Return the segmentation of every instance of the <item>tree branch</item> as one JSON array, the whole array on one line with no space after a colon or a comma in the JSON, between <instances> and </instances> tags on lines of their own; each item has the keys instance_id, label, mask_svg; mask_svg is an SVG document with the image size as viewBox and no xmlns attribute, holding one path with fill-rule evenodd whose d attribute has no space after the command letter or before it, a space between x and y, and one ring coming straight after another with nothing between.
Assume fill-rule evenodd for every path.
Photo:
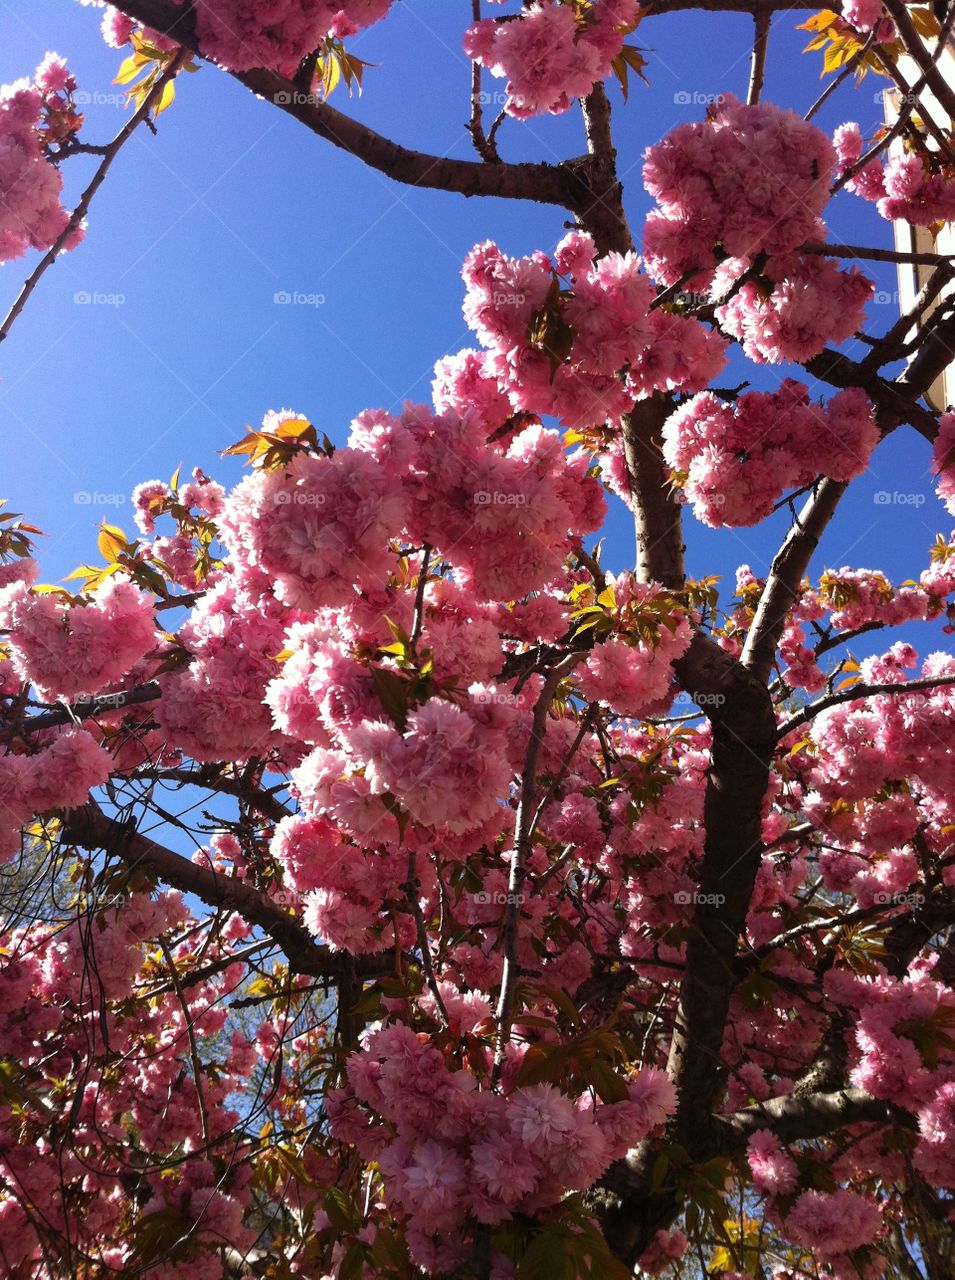
<instances>
[{"instance_id":1,"label":"tree branch","mask_svg":"<svg viewBox=\"0 0 955 1280\"><path fill-rule=\"evenodd\" d=\"M102 851L121 860L130 868L196 897L211 906L235 911L248 922L261 928L283 950L292 971L334 981L340 976L349 957L316 942L301 924L275 903L252 887L237 879L196 864L139 833L133 824L109 818L91 799L84 807L69 812L64 820L62 838L68 844L93 851ZM376 955L355 959L361 973L368 976L390 971L391 960Z\"/></svg>"},{"instance_id":2,"label":"tree branch","mask_svg":"<svg viewBox=\"0 0 955 1280\"><path fill-rule=\"evenodd\" d=\"M760 1129L769 1128L782 1142L789 1143L821 1137L853 1124L897 1122L909 1129L917 1128L915 1118L910 1113L883 1100L876 1099L856 1087L829 1092L820 1092L798 1096L789 1093L737 1111L718 1115L717 1122L722 1134L725 1152L738 1154L744 1150L749 1137Z\"/></svg>"},{"instance_id":3,"label":"tree branch","mask_svg":"<svg viewBox=\"0 0 955 1280\"><path fill-rule=\"evenodd\" d=\"M157 700L161 695L160 685L155 680L128 690L81 699L71 704L30 717L17 726L16 732L23 737L63 725L85 720L101 715L114 713L125 708ZM8 731L7 736L11 736L13 731Z\"/></svg>"},{"instance_id":4,"label":"tree branch","mask_svg":"<svg viewBox=\"0 0 955 1280\"><path fill-rule=\"evenodd\" d=\"M955 684L955 676L928 677L894 684L859 684L849 689L831 694L807 706L779 727L778 734L780 739L826 710L834 706L885 694L898 695L930 690Z\"/></svg>"},{"instance_id":5,"label":"tree branch","mask_svg":"<svg viewBox=\"0 0 955 1280\"><path fill-rule=\"evenodd\" d=\"M571 166L540 163L510 164L460 160L423 153L398 144L339 111L299 85L266 68L228 74L252 92L289 114L317 135L394 180L411 186L452 191L467 196L481 195L530 200L574 209L582 200L581 189ZM123 0L118 7L128 16L169 36L200 56L192 11L169 0Z\"/></svg>"}]
</instances>

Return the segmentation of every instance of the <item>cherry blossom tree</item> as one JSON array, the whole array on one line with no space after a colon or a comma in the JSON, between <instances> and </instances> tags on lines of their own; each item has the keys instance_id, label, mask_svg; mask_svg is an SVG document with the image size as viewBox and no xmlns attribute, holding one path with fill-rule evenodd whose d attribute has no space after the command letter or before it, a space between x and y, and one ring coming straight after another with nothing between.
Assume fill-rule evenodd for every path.
<instances>
[{"instance_id":1,"label":"cherry blossom tree","mask_svg":"<svg viewBox=\"0 0 955 1280\"><path fill-rule=\"evenodd\" d=\"M10 1280L482 1277L487 1280L655 1275L831 1280L951 1276L955 1209L955 657L928 647L955 625L955 535L940 535L906 583L857 565L808 570L841 500L889 432L913 429L931 442L939 495L955 515L955 413L936 413L924 396L952 356L951 259L828 241L830 201L872 201L884 219L928 228L955 216L955 151L922 96L955 118L955 92L937 68L955 18L890 0L852 0L807 22L850 115L853 74L882 73L904 93L896 123L870 139L849 119L834 135L761 96L773 0L543 0L462 13L461 44L471 62L470 159L430 156L378 134L327 101L366 70L348 42L388 14L391 0L126 0L97 14L132 100L123 130L104 145L86 140L72 71L57 54L0 93L0 260L42 253L0 331L5 336L58 257L76 247L113 159L132 134L171 105L178 75L212 64L317 136L408 187L542 203L568 212L568 235L524 258L485 241L463 263L463 306L475 345L438 361L431 404L357 412L343 448L287 407L228 447L246 474L229 492L199 469L135 489L136 536L104 523L98 553L62 587L41 585L28 519L0 512L0 844L6 887L0 973L0 1266ZM744 11L755 20L749 101L726 95L648 148L642 176L655 209L634 232L615 167L612 112L643 65L636 40L659 14L691 8ZM741 566L732 593L684 565L684 520L732 530L783 508L792 522L765 578ZM916 304L854 358L837 349L864 325L869 259L931 267ZM502 154L522 120L580 111L586 154L513 164ZM629 571L610 572L598 541L610 502L631 511L637 552ZM720 385L733 344L756 366L780 366L771 392ZM76 208L63 206L61 166L79 155L94 173ZM503 112L485 119L487 77L504 82Z\"/></svg>"}]
</instances>

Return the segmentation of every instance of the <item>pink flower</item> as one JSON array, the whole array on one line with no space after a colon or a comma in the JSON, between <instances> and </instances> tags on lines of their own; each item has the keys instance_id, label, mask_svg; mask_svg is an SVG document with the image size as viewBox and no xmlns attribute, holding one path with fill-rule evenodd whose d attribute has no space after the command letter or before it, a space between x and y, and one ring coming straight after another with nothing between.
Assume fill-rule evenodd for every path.
<instances>
[{"instance_id":1,"label":"pink flower","mask_svg":"<svg viewBox=\"0 0 955 1280\"><path fill-rule=\"evenodd\" d=\"M768 1128L752 1133L747 1145L748 1161L755 1189L760 1193L771 1197L790 1194L798 1183L798 1172L795 1162L783 1149L779 1140Z\"/></svg>"}]
</instances>

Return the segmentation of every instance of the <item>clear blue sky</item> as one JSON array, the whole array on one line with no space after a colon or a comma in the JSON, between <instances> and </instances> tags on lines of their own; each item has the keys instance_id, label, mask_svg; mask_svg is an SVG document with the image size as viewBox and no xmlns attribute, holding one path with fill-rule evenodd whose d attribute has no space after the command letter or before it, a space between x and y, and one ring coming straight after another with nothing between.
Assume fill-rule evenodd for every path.
<instances>
[{"instance_id":1,"label":"clear blue sky","mask_svg":"<svg viewBox=\"0 0 955 1280\"><path fill-rule=\"evenodd\" d=\"M160 120L157 138L141 129L122 153L92 207L86 242L49 271L0 353L0 493L44 529L43 578L54 581L95 553L95 527L103 516L132 529L128 493L136 482L199 464L227 484L242 474L238 462L217 457L269 408L294 407L340 443L353 415L366 406L398 407L404 398L427 399L434 360L471 342L461 316L460 261L476 241L492 238L511 254L552 247L564 232L560 211L521 203L472 200L400 187L332 148L210 66L180 80L177 102ZM404 144L467 157L468 67L458 45L471 6L464 0L398 0L389 18L356 41L353 49L372 64L360 102L338 90L333 101ZM752 24L746 16L694 14L647 20L634 37L648 52L650 88L635 82L627 106L614 94L616 134L628 208L637 230L649 203L640 183L640 154L677 122L702 117L706 95L728 90L745 94ZM899 579L918 574L935 533L952 525L932 491L926 443L905 427L877 451L871 473L855 485L816 565L883 567ZM106 141L121 127L125 112L112 81L121 56L101 43L98 12L67 0L0 0L0 83L31 72L49 48L68 57L81 89L91 96L83 137ZM787 522L783 513L760 529L712 532L687 517L690 572L731 574L740 561L763 573ZM766 89L768 99L804 112L819 92L820 55L800 56L807 35L794 29L805 13L774 15ZM554 159L583 151L580 121L575 113L559 119L505 124L499 139L505 158ZM892 230L862 200L844 195L829 208L832 239L889 245ZM877 79L868 77L859 90L842 89L816 120L825 129L851 117L870 130L881 118ZM895 268L872 268L882 299L869 305L868 327L881 332L894 317ZM771 388L799 367L759 368L739 360L726 379ZM0 270L0 307L4 312L33 264L32 256ZM624 564L632 537L621 508L611 522L610 560ZM96 159L78 156L63 166L74 199L92 172ZM925 495L919 507L874 502L879 489ZM275 305L274 295L283 291L323 296L322 305ZM125 495L125 503L78 504L75 494ZM120 302L76 303L84 292Z\"/></svg>"}]
</instances>

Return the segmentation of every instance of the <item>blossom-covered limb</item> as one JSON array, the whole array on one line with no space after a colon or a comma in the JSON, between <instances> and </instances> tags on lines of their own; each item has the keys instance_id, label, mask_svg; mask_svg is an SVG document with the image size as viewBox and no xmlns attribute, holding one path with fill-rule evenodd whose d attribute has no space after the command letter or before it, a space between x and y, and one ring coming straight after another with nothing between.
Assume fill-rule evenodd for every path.
<instances>
[{"instance_id":1,"label":"blossom-covered limb","mask_svg":"<svg viewBox=\"0 0 955 1280\"><path fill-rule=\"evenodd\" d=\"M253 93L298 120L317 135L396 181L410 185L456 192L468 196L486 195L535 201L571 207L580 200L580 184L568 168L547 163L495 164L431 155L398 144L316 98L293 81L267 68L228 72ZM119 7L129 17L167 35L194 52L200 52L190 9L173 4L172 0L124 0Z\"/></svg>"},{"instance_id":2,"label":"blossom-covered limb","mask_svg":"<svg viewBox=\"0 0 955 1280\"><path fill-rule=\"evenodd\" d=\"M263 929L283 950L294 972L335 980L343 967L343 957L318 944L302 926L280 906L241 881L192 862L138 832L134 826L108 817L91 799L83 808L71 811L63 826L63 842L85 849L104 852L120 859L128 866L184 892L191 893L209 905L234 910L251 923ZM361 971L373 974L391 966L379 957L361 957Z\"/></svg>"},{"instance_id":3,"label":"blossom-covered limb","mask_svg":"<svg viewBox=\"0 0 955 1280\"><path fill-rule=\"evenodd\" d=\"M30 274L0 325L0 343L5 339L43 276L81 226L93 199L106 177L119 152L141 123L148 118L170 82L175 78L187 56L185 50L175 55L134 112L103 151L103 159L72 212L66 226Z\"/></svg>"}]
</instances>

